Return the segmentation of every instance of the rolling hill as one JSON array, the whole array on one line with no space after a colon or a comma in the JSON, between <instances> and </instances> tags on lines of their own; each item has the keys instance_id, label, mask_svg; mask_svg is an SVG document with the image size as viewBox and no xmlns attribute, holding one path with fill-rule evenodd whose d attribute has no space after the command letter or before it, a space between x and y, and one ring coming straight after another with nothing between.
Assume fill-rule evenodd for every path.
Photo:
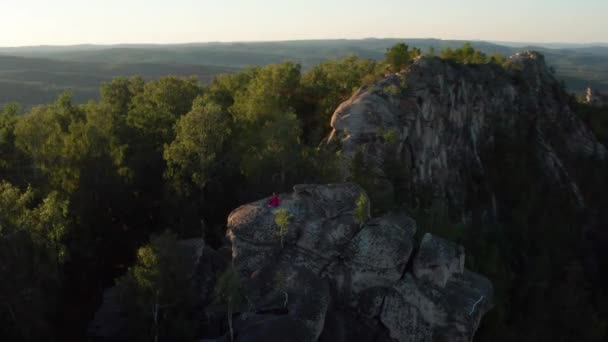
<instances>
[{"instance_id":1,"label":"rolling hill","mask_svg":"<svg viewBox=\"0 0 608 342\"><path fill-rule=\"evenodd\" d=\"M0 104L15 101L22 103L26 108L36 104L49 102L62 91L71 90L76 101L83 102L96 97L100 83L108 81L117 76L140 75L147 79L154 79L171 74L181 76L195 76L205 83L218 74L231 72L252 65L264 65L289 60L301 63L305 70L325 60L345 57L352 54L365 58L382 59L387 48L398 42L405 42L409 45L426 50L431 47L437 50L461 47L466 41L430 39L370 39L357 40L315 40L268 42L203 43L171 45L112 45L40 46L36 47L0 48ZM571 92L580 92L589 86L608 91L608 45L571 45L549 44L545 46L528 46L524 44L510 43L501 44L474 40L474 47L490 54L495 53L509 55L516 51L531 49L544 53L547 63L555 68L558 78L563 80Z\"/></svg>"},{"instance_id":2,"label":"rolling hill","mask_svg":"<svg viewBox=\"0 0 608 342\"><path fill-rule=\"evenodd\" d=\"M111 81L114 77L140 75L147 79L156 79L166 75L195 76L203 82L207 82L217 74L233 72L235 68L198 65L152 63L117 63L65 61L42 58L7 56L0 55L0 104L12 102L19 102L25 110L35 105L52 102L59 94L65 91L71 91L76 102L83 103L98 96L101 83Z\"/></svg>"}]
</instances>

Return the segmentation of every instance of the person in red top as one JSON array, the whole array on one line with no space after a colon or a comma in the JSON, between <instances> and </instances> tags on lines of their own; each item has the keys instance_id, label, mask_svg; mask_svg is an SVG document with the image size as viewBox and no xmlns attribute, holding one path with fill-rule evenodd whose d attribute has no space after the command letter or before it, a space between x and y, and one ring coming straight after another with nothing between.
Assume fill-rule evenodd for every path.
<instances>
[{"instance_id":1,"label":"person in red top","mask_svg":"<svg viewBox=\"0 0 608 342\"><path fill-rule=\"evenodd\" d=\"M279 206L280 204L280 200L278 196L273 192L272 198L268 201L268 205L275 208Z\"/></svg>"}]
</instances>

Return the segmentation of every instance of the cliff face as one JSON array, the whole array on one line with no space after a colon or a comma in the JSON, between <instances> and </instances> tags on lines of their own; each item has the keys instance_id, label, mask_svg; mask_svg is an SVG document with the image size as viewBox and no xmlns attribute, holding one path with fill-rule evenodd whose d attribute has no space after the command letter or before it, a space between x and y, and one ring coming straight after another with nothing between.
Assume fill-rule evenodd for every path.
<instances>
[{"instance_id":1,"label":"cliff face","mask_svg":"<svg viewBox=\"0 0 608 342\"><path fill-rule=\"evenodd\" d=\"M336 110L331 123L333 130L328 139L329 143L340 141L346 159L352 158L360 151L377 176L377 183L384 185L386 191L392 190L382 165L389 154L400 162L403 170L414 185L430 185L436 195L448 199L450 206L459 210L463 214L467 211L466 202L470 180L484 177L486 167L482 151L495 143L498 131L509 134L523 130L530 131L530 146L543 166L547 180L564 187L581 208L585 205L575 180L570 176L580 158L606 158L607 151L569 108L569 99L546 66L542 55L532 52L523 52L510 57L511 66L507 69L496 65L462 65L436 58L420 57L403 73L391 75L372 85L363 88ZM487 199L493 198L492 189L485 183ZM386 132L390 132L396 140L389 143ZM488 212L496 211L495 206L488 205Z\"/></svg>"}]
</instances>

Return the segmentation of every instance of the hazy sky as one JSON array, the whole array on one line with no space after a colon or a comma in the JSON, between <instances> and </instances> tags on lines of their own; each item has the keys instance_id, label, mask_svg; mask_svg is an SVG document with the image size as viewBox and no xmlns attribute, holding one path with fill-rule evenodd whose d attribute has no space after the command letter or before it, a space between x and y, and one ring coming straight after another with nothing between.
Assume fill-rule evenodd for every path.
<instances>
[{"instance_id":1,"label":"hazy sky","mask_svg":"<svg viewBox=\"0 0 608 342\"><path fill-rule=\"evenodd\" d=\"M167 43L223 41L278 40L328 38L360 38L373 37L467 39L539 42L608 42L608 0L414 0L158 0L0 0L0 46L94 43L101 44L126 43Z\"/></svg>"}]
</instances>

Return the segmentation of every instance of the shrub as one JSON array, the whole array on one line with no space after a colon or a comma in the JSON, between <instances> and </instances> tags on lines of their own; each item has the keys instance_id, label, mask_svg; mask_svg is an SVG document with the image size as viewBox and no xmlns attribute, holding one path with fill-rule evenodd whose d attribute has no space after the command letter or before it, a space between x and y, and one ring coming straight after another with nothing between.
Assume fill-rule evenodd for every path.
<instances>
[{"instance_id":1,"label":"shrub","mask_svg":"<svg viewBox=\"0 0 608 342\"><path fill-rule=\"evenodd\" d=\"M289 214L286 209L283 208L278 210L275 213L275 220L274 220L278 228L277 235L280 237L281 241L281 247L283 247L284 237L288 234L291 218Z\"/></svg>"},{"instance_id":2,"label":"shrub","mask_svg":"<svg viewBox=\"0 0 608 342\"><path fill-rule=\"evenodd\" d=\"M361 225L369 219L370 215L369 204L369 200L366 194L361 193L357 200L354 215L354 221Z\"/></svg>"}]
</instances>

